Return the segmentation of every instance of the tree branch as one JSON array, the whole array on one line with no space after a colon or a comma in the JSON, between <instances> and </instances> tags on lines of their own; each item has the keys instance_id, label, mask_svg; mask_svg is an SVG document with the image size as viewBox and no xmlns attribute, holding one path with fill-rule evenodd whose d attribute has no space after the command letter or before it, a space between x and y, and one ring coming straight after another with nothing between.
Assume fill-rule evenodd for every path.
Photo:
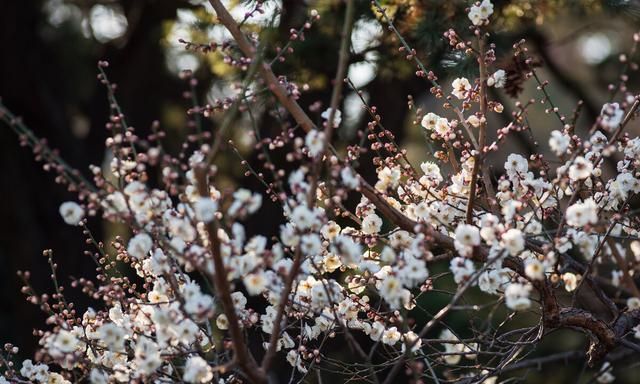
<instances>
[{"instance_id":1,"label":"tree branch","mask_svg":"<svg viewBox=\"0 0 640 384\"><path fill-rule=\"evenodd\" d=\"M300 126L307 132L315 127L312 121L294 99L288 94L286 90L278 80L272 70L269 64L265 62L260 66L259 70L262 77L268 85L269 89L276 97L281 104L285 107ZM230 14L220 0L210 0L210 3L213 7L220 21L230 33L240 49L245 56L253 61L257 52L253 45L242 32L237 23Z\"/></svg>"},{"instance_id":2,"label":"tree branch","mask_svg":"<svg viewBox=\"0 0 640 384\"><path fill-rule=\"evenodd\" d=\"M220 251L220 240L218 236L218 228L215 220L211 220L206 226L210 244L210 250L212 254L214 264L215 272L212 277L215 287L217 296L222 304L224 313L228 319L229 325L229 333L231 337L234 351L234 360L241 369L243 374L253 383L267 383L267 377L263 370L259 367L250 352L245 342L243 333L239 325L239 322L229 287L229 283L227 279L227 272ZM201 166L195 169L195 174L199 193L201 197L210 198L207 180L207 171L205 167Z\"/></svg>"}]
</instances>

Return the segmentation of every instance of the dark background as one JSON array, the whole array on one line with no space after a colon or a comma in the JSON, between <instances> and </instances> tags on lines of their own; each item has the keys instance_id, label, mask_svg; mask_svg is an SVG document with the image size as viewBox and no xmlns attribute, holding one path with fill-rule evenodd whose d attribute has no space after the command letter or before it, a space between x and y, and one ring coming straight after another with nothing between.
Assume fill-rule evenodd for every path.
<instances>
[{"instance_id":1,"label":"dark background","mask_svg":"<svg viewBox=\"0 0 640 384\"><path fill-rule=\"evenodd\" d=\"M185 111L192 105L181 96L190 86L177 75L181 64L198 62L196 92L200 100L210 99L228 71L215 55L195 55L182 62L175 58L181 55L175 32L177 26L196 42L206 43L213 19L200 2L159 0L0 0L0 95L4 104L22 119L39 136L44 138L73 166L88 174L87 164L101 165L105 158L104 144L108 107L105 90L96 79L96 61L109 60L109 77L118 84L118 98L130 124L143 134L148 132L153 121L158 120L171 139L168 144L176 150L190 130ZM82 254L86 247L80 230L65 225L57 212L61 202L73 199L73 195L54 182L52 174L45 173L27 148L20 147L14 132L0 125L0 341L21 345L23 356L29 356L37 344L30 331L43 325L44 315L22 298L17 270L31 270L33 287L39 292L51 291L48 266L41 250L53 249L63 284L68 284L64 276L92 277L93 261ZM552 82L550 90L561 110L569 116L579 98L585 101L583 120L585 125L597 115L603 102L607 101L606 85L614 81L621 68L617 55L629 51L634 29L640 26L640 6L638 1L495 1L498 60L508 60L512 42L526 36L532 52L547 64L541 73ZM385 124L409 149L412 160L426 158L420 132L407 108L407 95L413 95L420 106L436 106L428 92L429 85L413 77L414 67L397 54L397 43L383 27L384 35L358 52L352 52L351 63L369 65L370 75L363 86L370 104L377 106ZM304 109L319 101L326 107L331 92L330 79L334 76L343 8L339 1L310 1L284 0L279 21L267 38L272 47L287 41L289 28L299 28L311 8L318 8L323 19L306 34L306 41L293 44L296 50L289 61L275 66L276 74L287 74L292 80L311 84L311 89L300 100ZM441 33L453 26L462 34L468 22L463 11L466 2L413 0L413 7L398 6L402 1L385 1L395 13L398 27L426 64L438 74L473 74L473 63L447 55ZM338 147L358 140L354 133L366 126L366 117L357 108L343 106L348 118L338 136ZM244 185L258 190L256 182L244 178L227 151L220 163L228 185ZM98 9L110 10L126 20L126 27L117 37L101 35L99 22L114 23L114 18L101 18ZM249 224L250 231L272 234L281 216L268 203L261 213L270 220L258 220ZM549 131L557 128L540 109L534 135L545 147ZM95 235L107 241L122 230L93 219L90 225ZM367 1L358 2L357 19L370 27L377 24ZM259 117L260 130L266 135L277 129L278 123L267 115ZM525 153L532 149L532 142L524 136L512 148ZM80 308L96 304L69 290ZM509 112L511 102L505 93L492 95L503 102ZM535 86L526 86L521 101L534 96ZM217 119L205 122L207 129L216 128ZM636 85L636 77L632 74L630 89ZM373 174L363 161L365 174Z\"/></svg>"}]
</instances>

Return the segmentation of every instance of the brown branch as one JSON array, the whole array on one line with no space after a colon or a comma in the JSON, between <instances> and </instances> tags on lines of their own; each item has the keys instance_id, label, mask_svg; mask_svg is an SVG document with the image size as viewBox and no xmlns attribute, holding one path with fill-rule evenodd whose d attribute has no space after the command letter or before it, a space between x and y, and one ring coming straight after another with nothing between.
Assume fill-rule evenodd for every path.
<instances>
[{"instance_id":1,"label":"brown branch","mask_svg":"<svg viewBox=\"0 0 640 384\"><path fill-rule=\"evenodd\" d=\"M622 279L628 289L632 292L634 296L640 298L640 291L629 273L628 263L620 253L616 247L616 243L611 237L607 241L612 254L618 266L622 272Z\"/></svg>"},{"instance_id":2,"label":"brown branch","mask_svg":"<svg viewBox=\"0 0 640 384\"><path fill-rule=\"evenodd\" d=\"M218 236L218 227L215 220L211 220L206 226L210 244L210 249L213 259L215 272L211 278L213 279L217 297L220 301L222 305L224 313L229 321L229 332L232 342L234 353L234 360L241 369L243 374L253 383L267 383L267 378L265 372L259 367L250 352L245 342L243 331L241 330L227 279L227 273L220 250L220 240ZM195 169L195 173L199 194L203 197L210 198L207 180L207 171L205 167L201 166Z\"/></svg>"},{"instance_id":3,"label":"brown branch","mask_svg":"<svg viewBox=\"0 0 640 384\"><path fill-rule=\"evenodd\" d=\"M259 68L260 74L267 84L270 91L275 95L278 100L289 112L298 124L307 132L315 127L312 121L300 106L287 92L283 85L278 81L269 64L265 62ZM230 14L220 0L210 0L210 3L213 7L220 21L230 33L244 55L253 61L257 52L253 45L242 32L237 23Z\"/></svg>"},{"instance_id":4,"label":"brown branch","mask_svg":"<svg viewBox=\"0 0 640 384\"><path fill-rule=\"evenodd\" d=\"M587 352L588 362L589 366L594 366L596 362L602 359L614 346L617 338L615 333L607 323L597 318L591 313L581 309L575 308L566 308L561 310L558 322L557 327L575 327L589 332L591 336L591 342Z\"/></svg>"},{"instance_id":5,"label":"brown branch","mask_svg":"<svg viewBox=\"0 0 640 384\"><path fill-rule=\"evenodd\" d=\"M261 363L261 368L264 372L268 372L277 351L277 345L282 325L282 321L288 300L289 295L292 291L295 280L299 272L302 261L300 249L299 246L296 250L294 260L290 272L286 275L285 285L281 293L279 301L273 329L271 334L267 351Z\"/></svg>"},{"instance_id":6,"label":"brown branch","mask_svg":"<svg viewBox=\"0 0 640 384\"><path fill-rule=\"evenodd\" d=\"M308 200L309 206L313 206L316 198L316 190L322 167L322 159L328 152L330 148L334 129L334 121L342 93L342 89L346 74L347 67L349 63L349 51L354 14L354 5L353 0L348 0L346 6L345 17L341 37L338 62L330 103L329 115L325 124L323 149L313 161L313 171L310 184Z\"/></svg>"},{"instance_id":7,"label":"brown branch","mask_svg":"<svg viewBox=\"0 0 640 384\"><path fill-rule=\"evenodd\" d=\"M485 42L484 37L479 37L478 42L479 43L478 60L480 76L479 90L481 121L479 129L477 154L474 157L474 163L470 185L469 197L466 212L466 223L471 224L473 216L474 201L476 197L477 181L479 175L481 172L488 202L492 207L495 200L495 192L492 185L488 169L482 166L486 155L485 151L486 141L486 132L488 123L487 118L487 110L488 106L487 93L487 80L488 76L485 58Z\"/></svg>"},{"instance_id":8,"label":"brown branch","mask_svg":"<svg viewBox=\"0 0 640 384\"><path fill-rule=\"evenodd\" d=\"M325 150L330 145L334 127L334 121L338 105L340 102L344 80L346 75L346 70L349 63L349 50L351 39L351 34L354 16L354 0L347 0L347 2L343 27L341 34L341 39L338 62L338 66L335 77L330 103L330 111L324 132L326 141Z\"/></svg>"}]
</instances>

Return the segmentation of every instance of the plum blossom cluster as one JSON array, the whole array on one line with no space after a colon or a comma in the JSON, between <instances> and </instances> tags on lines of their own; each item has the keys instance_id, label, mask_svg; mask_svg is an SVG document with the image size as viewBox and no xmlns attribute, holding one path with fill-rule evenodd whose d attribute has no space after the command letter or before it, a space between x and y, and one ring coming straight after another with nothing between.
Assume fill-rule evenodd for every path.
<instances>
[{"instance_id":1,"label":"plum blossom cluster","mask_svg":"<svg viewBox=\"0 0 640 384\"><path fill-rule=\"evenodd\" d=\"M18 351L9 345L1 356L7 369L1 380L62 383L80 380L95 382L267 383L280 378L273 361L279 359L291 365L290 379L303 380L313 372L342 369L349 373L349 363L332 357L331 347L349 345L358 360L358 374L391 382L404 371L428 381L440 377L492 384L502 375L502 370L520 359L520 350L543 340L551 329L570 328L583 333L592 346L585 358L599 367L593 375L602 383L615 379L609 362L602 366L604 356L615 349L636 346L640 337L640 293L635 279L640 266L639 220L630 213L640 188L640 139L624 129L635 117L640 100L626 89L619 101L606 104L589 132L561 117L560 127L550 132L546 149L530 154L502 152L513 133L529 129L525 106L503 127L494 128L505 107L490 98L487 87L504 88L509 80L504 69L495 66L495 53L486 40L494 5L486 0L467 9L477 41L464 42L455 31L446 32L452 49L477 58L480 76L474 79L459 77L442 86L431 73L432 94L444 107L425 113L417 109L415 129L423 131L434 153L415 166L375 115L363 135L370 143L335 149L327 141L333 130L341 128L342 115L335 105L320 115L324 127L315 127L283 83L266 69L265 81L306 134L290 128L278 137L259 140L268 155L282 150L294 166L287 168L265 160L264 173L248 169L266 188L262 191L222 188L215 160L217 145L188 143L182 157L165 153L156 134L143 138L131 134L118 107L113 109L106 146L115 154L108 167L90 166L93 181L75 179L60 165L61 180L77 192L77 199L60 204L61 220L85 233L98 266L96 279L80 279L73 282L95 301L94 307L78 311L59 288L53 296L35 294L24 272L26 296L50 315L46 329L38 332L41 350L36 361L8 362ZM106 244L95 241L87 223L98 218L126 225L132 234L126 239L118 237ZM614 316L607 318L568 303L586 285ZM468 329L456 328L445 320L453 312L485 318ZM251 232L247 224L254 220L274 220L275 236ZM211 1L221 21L233 33L239 29L220 1ZM367 181L358 165L364 152L372 153L375 178ZM264 204L280 206L282 218L260 217ZM501 329L516 317L531 325L511 332ZM243 34L237 46L248 59L255 51ZM516 43L514 55L526 55L526 50ZM111 88L101 63L101 81ZM491 160L500 166L492 174L488 165ZM216 117L211 108L202 107L208 117ZM244 108L253 108L252 103L238 99ZM47 162L59 165L55 157L44 156ZM382 19L392 25L381 7ZM615 302L606 292L616 291ZM51 252L45 252L54 270Z\"/></svg>"}]
</instances>

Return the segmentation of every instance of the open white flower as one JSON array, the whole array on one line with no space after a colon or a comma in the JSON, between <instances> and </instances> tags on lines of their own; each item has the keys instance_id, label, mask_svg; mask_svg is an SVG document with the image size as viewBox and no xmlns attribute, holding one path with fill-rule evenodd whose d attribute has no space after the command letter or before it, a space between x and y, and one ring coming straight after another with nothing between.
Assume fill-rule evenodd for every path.
<instances>
[{"instance_id":1,"label":"open white flower","mask_svg":"<svg viewBox=\"0 0 640 384\"><path fill-rule=\"evenodd\" d=\"M194 203L194 209L197 220L207 223L211 222L215 218L215 214L218 208L217 203L210 198L205 197L201 197Z\"/></svg>"},{"instance_id":2,"label":"open white flower","mask_svg":"<svg viewBox=\"0 0 640 384\"><path fill-rule=\"evenodd\" d=\"M439 339L451 342L442 343L445 349L446 355L443 356L443 358L447 364L454 365L459 363L462 357L462 353L464 350L464 345L456 335L448 329L444 329L439 335Z\"/></svg>"},{"instance_id":3,"label":"open white flower","mask_svg":"<svg viewBox=\"0 0 640 384\"><path fill-rule=\"evenodd\" d=\"M524 251L525 241L523 233L519 229L512 228L507 231L502 235L501 239L501 243L504 248L508 251L510 255L515 256L519 254L523 249Z\"/></svg>"},{"instance_id":4,"label":"open white flower","mask_svg":"<svg viewBox=\"0 0 640 384\"><path fill-rule=\"evenodd\" d=\"M569 136L557 130L553 130L550 135L549 142L550 149L558 156L566 154L571 142Z\"/></svg>"},{"instance_id":5,"label":"open white flower","mask_svg":"<svg viewBox=\"0 0 640 384\"><path fill-rule=\"evenodd\" d=\"M499 69L490 76L489 76L487 80L487 84L488 86L492 86L496 88L501 88L505 86L507 81L506 73L503 69Z\"/></svg>"},{"instance_id":6,"label":"open white flower","mask_svg":"<svg viewBox=\"0 0 640 384\"><path fill-rule=\"evenodd\" d=\"M391 345L395 345L400 339L402 335L401 334L397 329L396 327L392 327L388 329L387 329L383 332L382 341L384 344Z\"/></svg>"},{"instance_id":7,"label":"open white flower","mask_svg":"<svg viewBox=\"0 0 640 384\"><path fill-rule=\"evenodd\" d=\"M545 274L544 266L538 259L534 258L529 258L525 263L525 275L529 278L533 280L540 280L544 279L544 272Z\"/></svg>"},{"instance_id":8,"label":"open white flower","mask_svg":"<svg viewBox=\"0 0 640 384\"><path fill-rule=\"evenodd\" d=\"M405 352L407 347L410 347L411 352L416 352L421 348L422 344L422 340L419 335L412 331L410 331L402 335L403 344L402 345L402 352Z\"/></svg>"},{"instance_id":9,"label":"open white flower","mask_svg":"<svg viewBox=\"0 0 640 384\"><path fill-rule=\"evenodd\" d=\"M472 126L472 127L477 128L481 125L482 121L476 114L472 114L467 117L466 122Z\"/></svg>"},{"instance_id":10,"label":"open white flower","mask_svg":"<svg viewBox=\"0 0 640 384\"><path fill-rule=\"evenodd\" d=\"M573 164L569 168L569 176L571 180L575 181L579 180L583 180L591 176L593 169L593 164L588 160L581 156L579 156L574 159Z\"/></svg>"},{"instance_id":11,"label":"open white flower","mask_svg":"<svg viewBox=\"0 0 640 384\"><path fill-rule=\"evenodd\" d=\"M60 214L65 222L67 224L76 226L79 225L85 214L84 209L78 204L74 202L69 201L61 204L59 210Z\"/></svg>"},{"instance_id":12,"label":"open white flower","mask_svg":"<svg viewBox=\"0 0 640 384\"><path fill-rule=\"evenodd\" d=\"M453 274L455 283L459 284L469 279L475 271L475 267L473 263L470 259L461 257L456 257L451 260L450 265L450 269Z\"/></svg>"},{"instance_id":13,"label":"open white flower","mask_svg":"<svg viewBox=\"0 0 640 384\"><path fill-rule=\"evenodd\" d=\"M457 250L461 255L466 256L471 256L473 251L473 247L480 245L480 232L478 228L472 225L466 224L459 224L455 231L455 240L454 244Z\"/></svg>"},{"instance_id":14,"label":"open white flower","mask_svg":"<svg viewBox=\"0 0 640 384\"><path fill-rule=\"evenodd\" d=\"M471 6L469 11L468 16L474 25L480 25L484 23L490 17L494 10L493 5L490 0L483 0L479 5L475 5Z\"/></svg>"},{"instance_id":15,"label":"open white flower","mask_svg":"<svg viewBox=\"0 0 640 384\"><path fill-rule=\"evenodd\" d=\"M374 214L368 214L362 221L361 229L364 234L370 235L377 234L380 230L382 226L382 219L378 215Z\"/></svg>"},{"instance_id":16,"label":"open white flower","mask_svg":"<svg viewBox=\"0 0 640 384\"><path fill-rule=\"evenodd\" d=\"M611 370L611 363L607 361L607 362L603 363L603 364L598 373L596 380L599 384L607 384L612 383L615 381L615 377L612 373Z\"/></svg>"},{"instance_id":17,"label":"open white flower","mask_svg":"<svg viewBox=\"0 0 640 384\"><path fill-rule=\"evenodd\" d=\"M266 289L267 281L263 273L251 273L245 276L243 280L248 294L253 296L258 295Z\"/></svg>"},{"instance_id":18,"label":"open white flower","mask_svg":"<svg viewBox=\"0 0 640 384\"><path fill-rule=\"evenodd\" d=\"M132 256L140 260L146 258L149 254L153 245L153 241L149 235L145 233L140 233L135 236L130 240L127 248L127 252Z\"/></svg>"},{"instance_id":19,"label":"open white flower","mask_svg":"<svg viewBox=\"0 0 640 384\"><path fill-rule=\"evenodd\" d=\"M640 298L636 297L629 297L631 298L627 299L627 306L629 311L640 309Z\"/></svg>"},{"instance_id":20,"label":"open white flower","mask_svg":"<svg viewBox=\"0 0 640 384\"><path fill-rule=\"evenodd\" d=\"M508 308L516 311L520 311L528 309L531 305L531 301L529 297L531 289L531 286L527 284L511 283L513 284L508 285L505 291L505 302Z\"/></svg>"},{"instance_id":21,"label":"open white flower","mask_svg":"<svg viewBox=\"0 0 640 384\"><path fill-rule=\"evenodd\" d=\"M53 339L52 348L64 353L69 353L75 351L79 344L79 341L73 333L66 330L62 330L57 333Z\"/></svg>"},{"instance_id":22,"label":"open white flower","mask_svg":"<svg viewBox=\"0 0 640 384\"><path fill-rule=\"evenodd\" d=\"M588 224L596 224L598 221L598 207L593 198L589 198L583 202L576 203L566 209L566 221L568 225L575 227L582 227Z\"/></svg>"},{"instance_id":23,"label":"open white flower","mask_svg":"<svg viewBox=\"0 0 640 384\"><path fill-rule=\"evenodd\" d=\"M338 128L342 120L342 112L338 109L336 109L336 110L333 117L333 124L334 128ZM330 115L332 110L333 109L329 108L328 109L323 112L322 111L321 117L326 120L330 119Z\"/></svg>"},{"instance_id":24,"label":"open white flower","mask_svg":"<svg viewBox=\"0 0 640 384\"><path fill-rule=\"evenodd\" d=\"M455 240L461 244L465 246L476 246L480 244L480 236L478 228L472 225L466 224L461 224L457 226L455 233Z\"/></svg>"},{"instance_id":25,"label":"open white flower","mask_svg":"<svg viewBox=\"0 0 640 384\"><path fill-rule=\"evenodd\" d=\"M358 188L360 182L356 173L349 167L344 167L340 172L340 174L342 182L347 188L354 189Z\"/></svg>"},{"instance_id":26,"label":"open white flower","mask_svg":"<svg viewBox=\"0 0 640 384\"><path fill-rule=\"evenodd\" d=\"M510 154L505 162L504 167L508 177L511 179L517 178L527 173L528 171L528 163L526 159L522 156L518 154Z\"/></svg>"},{"instance_id":27,"label":"open white flower","mask_svg":"<svg viewBox=\"0 0 640 384\"><path fill-rule=\"evenodd\" d=\"M600 123L603 128L607 130L614 130L619 126L623 119L624 115L624 111L618 103L607 103L603 105L601 112L601 119Z\"/></svg>"},{"instance_id":28,"label":"open white flower","mask_svg":"<svg viewBox=\"0 0 640 384\"><path fill-rule=\"evenodd\" d=\"M503 290L507 283L509 282L510 276L506 269L493 269L483 273L479 278L478 283L478 287L484 292L491 294L497 294L499 290Z\"/></svg>"},{"instance_id":29,"label":"open white flower","mask_svg":"<svg viewBox=\"0 0 640 384\"><path fill-rule=\"evenodd\" d=\"M471 89L471 85L468 79L464 78L456 78L452 83L453 88L452 93L455 97L461 100L466 98L468 93Z\"/></svg>"},{"instance_id":30,"label":"open white flower","mask_svg":"<svg viewBox=\"0 0 640 384\"><path fill-rule=\"evenodd\" d=\"M325 145L325 137L324 132L317 130L313 129L308 132L305 139L305 144L308 149L310 157L315 157L319 156L324 149Z\"/></svg>"},{"instance_id":31,"label":"open white flower","mask_svg":"<svg viewBox=\"0 0 640 384\"><path fill-rule=\"evenodd\" d=\"M213 371L209 364L201 357L196 355L188 358L184 367L183 380L188 383L205 383L211 381L213 377Z\"/></svg>"},{"instance_id":32,"label":"open white flower","mask_svg":"<svg viewBox=\"0 0 640 384\"><path fill-rule=\"evenodd\" d=\"M432 113L428 113L422 118L421 122L421 126L425 129L431 131L435 129L437 121L441 118L436 114Z\"/></svg>"},{"instance_id":33,"label":"open white flower","mask_svg":"<svg viewBox=\"0 0 640 384\"><path fill-rule=\"evenodd\" d=\"M450 124L447 118L439 118L436 123L434 132L439 136L443 138L448 138L449 134L453 132Z\"/></svg>"}]
</instances>

